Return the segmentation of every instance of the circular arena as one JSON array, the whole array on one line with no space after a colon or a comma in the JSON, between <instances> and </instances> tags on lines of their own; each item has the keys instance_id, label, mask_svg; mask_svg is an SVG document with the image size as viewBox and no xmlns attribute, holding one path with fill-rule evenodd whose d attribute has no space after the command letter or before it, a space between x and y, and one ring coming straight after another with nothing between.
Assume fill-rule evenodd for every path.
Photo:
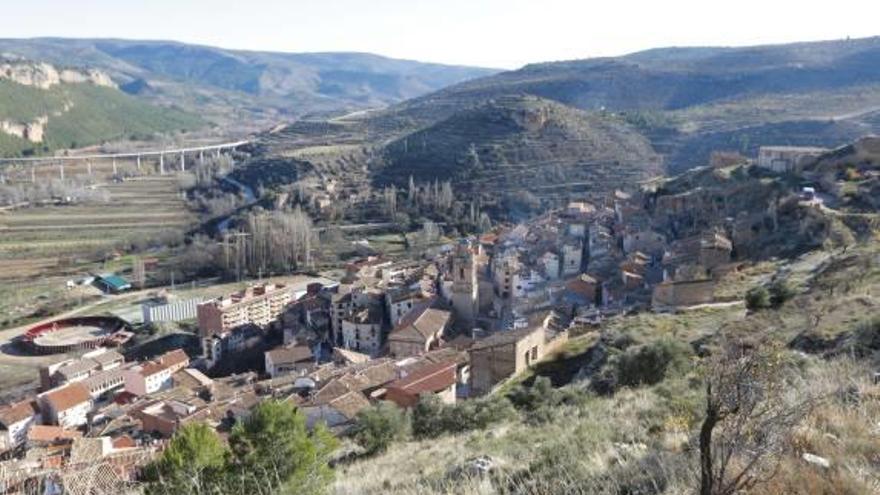
<instances>
[{"instance_id":1,"label":"circular arena","mask_svg":"<svg viewBox=\"0 0 880 495\"><path fill-rule=\"evenodd\" d=\"M117 317L90 316L86 317L77 317L57 320L36 326L30 329L21 337L21 341L28 350L36 354L56 354L79 350L93 349L101 346L114 347L120 346L127 342L133 335L130 325L125 321Z\"/></svg>"}]
</instances>

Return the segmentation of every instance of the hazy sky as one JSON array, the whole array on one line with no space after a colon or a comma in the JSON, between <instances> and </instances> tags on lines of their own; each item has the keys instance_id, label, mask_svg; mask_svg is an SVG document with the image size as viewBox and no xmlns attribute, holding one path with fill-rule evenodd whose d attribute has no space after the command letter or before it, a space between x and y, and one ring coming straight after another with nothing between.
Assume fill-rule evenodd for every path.
<instances>
[{"instance_id":1,"label":"hazy sky","mask_svg":"<svg viewBox=\"0 0 880 495\"><path fill-rule=\"evenodd\" d=\"M110 37L177 40L233 48L286 51L364 51L395 57L437 62L512 68L532 62L621 54L657 46L712 45L739 45L880 35L880 3L876 0L646 0L431 0L18 0L3 0L1 37L61 36L66 37Z\"/></svg>"}]
</instances>

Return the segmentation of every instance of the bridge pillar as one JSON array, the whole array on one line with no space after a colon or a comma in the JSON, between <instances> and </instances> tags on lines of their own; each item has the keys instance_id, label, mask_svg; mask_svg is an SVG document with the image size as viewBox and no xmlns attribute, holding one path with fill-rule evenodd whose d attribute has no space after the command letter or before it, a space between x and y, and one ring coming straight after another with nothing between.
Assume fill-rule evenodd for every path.
<instances>
[{"instance_id":1,"label":"bridge pillar","mask_svg":"<svg viewBox=\"0 0 880 495\"><path fill-rule=\"evenodd\" d=\"M159 167L160 171L160 175L164 175L164 154L162 153L160 153Z\"/></svg>"},{"instance_id":2,"label":"bridge pillar","mask_svg":"<svg viewBox=\"0 0 880 495\"><path fill-rule=\"evenodd\" d=\"M180 165L181 171L185 171L185 154L182 150L180 153Z\"/></svg>"},{"instance_id":3,"label":"bridge pillar","mask_svg":"<svg viewBox=\"0 0 880 495\"><path fill-rule=\"evenodd\" d=\"M31 166L31 180L34 185L36 182L35 172L36 168L36 163Z\"/></svg>"},{"instance_id":4,"label":"bridge pillar","mask_svg":"<svg viewBox=\"0 0 880 495\"><path fill-rule=\"evenodd\" d=\"M199 159L200 165L204 165L204 150L200 150L199 155Z\"/></svg>"},{"instance_id":5,"label":"bridge pillar","mask_svg":"<svg viewBox=\"0 0 880 495\"><path fill-rule=\"evenodd\" d=\"M140 171L141 169L141 156L139 155L138 154L136 158L136 162L137 170Z\"/></svg>"},{"instance_id":6,"label":"bridge pillar","mask_svg":"<svg viewBox=\"0 0 880 495\"><path fill-rule=\"evenodd\" d=\"M115 157L114 156L112 160L113 174L116 175L117 175L117 162Z\"/></svg>"},{"instance_id":7,"label":"bridge pillar","mask_svg":"<svg viewBox=\"0 0 880 495\"><path fill-rule=\"evenodd\" d=\"M87 168L87 172L90 177L92 174L92 169L91 162L90 160L86 160Z\"/></svg>"},{"instance_id":8,"label":"bridge pillar","mask_svg":"<svg viewBox=\"0 0 880 495\"><path fill-rule=\"evenodd\" d=\"M60 172L60 179L63 181L65 177L64 172L64 162L62 161L59 162Z\"/></svg>"}]
</instances>

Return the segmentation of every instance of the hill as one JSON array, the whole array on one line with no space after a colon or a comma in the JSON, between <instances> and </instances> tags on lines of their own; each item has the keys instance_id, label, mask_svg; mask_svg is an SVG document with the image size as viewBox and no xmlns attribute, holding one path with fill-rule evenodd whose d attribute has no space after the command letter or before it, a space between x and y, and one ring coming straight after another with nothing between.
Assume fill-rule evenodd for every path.
<instances>
[{"instance_id":1,"label":"hill","mask_svg":"<svg viewBox=\"0 0 880 495\"><path fill-rule=\"evenodd\" d=\"M319 112L339 112L386 105L424 94L464 80L494 73L489 69L435 64L393 59L365 53L287 53L232 50L167 41L135 41L131 40L38 38L34 39L0 39L0 51L57 64L68 64L94 67L106 72L123 90L165 104L173 102L218 120L240 121L243 116L258 123L275 125L279 119Z\"/></svg>"},{"instance_id":2,"label":"hill","mask_svg":"<svg viewBox=\"0 0 880 495\"><path fill-rule=\"evenodd\" d=\"M119 139L149 139L158 134L196 129L206 124L198 117L177 109L151 105L117 89L105 74L92 70L57 69L53 66L18 59L4 63L0 81L0 156L13 156L25 154L37 154L57 149L81 147Z\"/></svg>"},{"instance_id":3,"label":"hill","mask_svg":"<svg viewBox=\"0 0 880 495\"><path fill-rule=\"evenodd\" d=\"M553 100L575 108L616 112L639 127L657 149L668 157L667 164L674 172L705 163L710 149L719 146L753 155L760 144L800 144L841 145L868 132L880 131L874 112L880 108L880 38L861 39L736 48L671 48L650 50L626 56L528 65L521 69L472 80L403 103L377 116L385 127L406 122L421 127L464 108L506 95L527 94Z\"/></svg>"},{"instance_id":4,"label":"hill","mask_svg":"<svg viewBox=\"0 0 880 495\"><path fill-rule=\"evenodd\" d=\"M531 191L550 190L559 185L569 186L579 182L593 190L605 190L619 186L626 186L662 173L660 158L654 153L646 139L621 119L598 113L589 113L548 100L531 96L506 96L459 111L432 125L393 140L383 148L386 165L377 174L378 182L395 182L403 186L407 177L412 176L418 181L446 180L450 178L460 185L460 191L489 193L523 189Z\"/></svg>"}]
</instances>

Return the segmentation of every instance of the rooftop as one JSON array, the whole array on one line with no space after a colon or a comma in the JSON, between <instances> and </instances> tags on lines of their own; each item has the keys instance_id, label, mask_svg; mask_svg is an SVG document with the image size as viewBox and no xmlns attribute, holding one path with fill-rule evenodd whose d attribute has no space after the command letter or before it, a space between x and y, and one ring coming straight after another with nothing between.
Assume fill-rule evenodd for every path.
<instances>
[{"instance_id":1,"label":"rooftop","mask_svg":"<svg viewBox=\"0 0 880 495\"><path fill-rule=\"evenodd\" d=\"M51 404L55 411L64 411L91 400L88 389L82 383L73 383L63 387L47 392L44 396L47 401Z\"/></svg>"}]
</instances>

